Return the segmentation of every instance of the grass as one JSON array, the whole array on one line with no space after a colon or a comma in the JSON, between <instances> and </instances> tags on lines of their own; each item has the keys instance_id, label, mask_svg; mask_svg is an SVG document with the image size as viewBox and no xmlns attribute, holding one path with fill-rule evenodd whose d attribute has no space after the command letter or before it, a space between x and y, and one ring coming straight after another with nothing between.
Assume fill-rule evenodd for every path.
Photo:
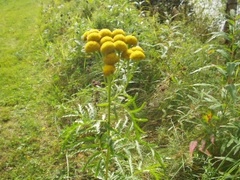
<instances>
[{"instance_id":1,"label":"grass","mask_svg":"<svg viewBox=\"0 0 240 180\"><path fill-rule=\"evenodd\" d=\"M111 126L104 126L106 111L105 107L106 95L99 57L82 51L84 44L80 36L87 30L93 28L108 28L112 30L116 28L122 28L128 33L136 36L145 52L147 58L139 63L137 69L131 66L131 74L119 75L126 72L123 67L117 69L112 94L116 93L113 99L114 108L110 118L114 118L111 124L116 130L112 131L112 138L111 155L110 165L111 178L122 179L132 178L141 179L184 179L215 179L221 177L238 177L239 130L239 52L227 62L224 56L231 54L231 48L220 43L222 39L216 32L214 41L205 42L210 36L211 28L205 35L201 28L210 27L214 20L195 22L205 18L198 14L195 20L174 22L168 21L159 24L157 13L151 16L139 11L130 3L123 0L101 1L94 1L38 0L7 1L0 0L0 160L0 179L87 179L91 176L101 175L103 169L105 150L109 145L104 135L105 130ZM147 132L140 138L133 128L138 126ZM224 36L236 38L236 42L239 34L236 26L236 31ZM193 148L191 155L189 151L190 142L198 142L197 146ZM95 157L87 164L87 158ZM156 159L160 164L152 165ZM240 48L236 43L232 47ZM212 153L212 157L208 156L208 152ZM87 167L83 173L83 167Z\"/></svg>"},{"instance_id":2,"label":"grass","mask_svg":"<svg viewBox=\"0 0 240 180\"><path fill-rule=\"evenodd\" d=\"M46 91L49 87L50 75L48 70L43 65L45 59L41 42L39 38L38 20L40 15L41 6L39 1L26 0L18 1L11 0L7 1L0 0L0 52L1 56L0 63L0 130L0 179L43 179L47 178L51 179L51 174L57 174L54 163L57 163L57 158L59 150L58 139L58 134L54 125L51 111L51 96Z\"/></svg>"}]
</instances>

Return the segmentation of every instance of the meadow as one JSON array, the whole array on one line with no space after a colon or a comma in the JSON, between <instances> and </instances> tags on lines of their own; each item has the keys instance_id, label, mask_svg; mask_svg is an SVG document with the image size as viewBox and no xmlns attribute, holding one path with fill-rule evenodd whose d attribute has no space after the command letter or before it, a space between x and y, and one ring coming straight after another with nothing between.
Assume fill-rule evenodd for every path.
<instances>
[{"instance_id":1,"label":"meadow","mask_svg":"<svg viewBox=\"0 0 240 180\"><path fill-rule=\"evenodd\" d=\"M37 1L28 0L16 1L12 0L6 1L0 0L0 118L0 179L142 179L204 179L239 179L240 175L240 114L239 47L240 41L239 14L229 20L230 27L228 32L221 31L218 18L199 13L186 16L181 14L176 18L167 13L162 20L162 14L158 12L152 13L151 9L145 7L138 1L111 0L107 1L55 0L49 1L45 0Z\"/></svg>"}]
</instances>

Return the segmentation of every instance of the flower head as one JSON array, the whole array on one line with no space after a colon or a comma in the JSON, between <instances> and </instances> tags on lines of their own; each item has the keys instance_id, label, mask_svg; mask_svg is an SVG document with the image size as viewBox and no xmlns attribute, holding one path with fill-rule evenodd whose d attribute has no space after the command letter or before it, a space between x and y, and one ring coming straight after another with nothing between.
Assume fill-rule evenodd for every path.
<instances>
[{"instance_id":1,"label":"flower head","mask_svg":"<svg viewBox=\"0 0 240 180\"><path fill-rule=\"evenodd\" d=\"M87 53L96 52L94 51L99 51L100 49L100 44L98 42L94 41L89 41L85 44L85 48L84 46L85 50L85 52Z\"/></svg>"},{"instance_id":2,"label":"flower head","mask_svg":"<svg viewBox=\"0 0 240 180\"><path fill-rule=\"evenodd\" d=\"M136 46L138 42L136 37L132 35L127 35L125 38L127 44L131 46Z\"/></svg>"},{"instance_id":3,"label":"flower head","mask_svg":"<svg viewBox=\"0 0 240 180\"><path fill-rule=\"evenodd\" d=\"M112 35L113 37L118 34L126 35L125 34L125 32L121 29L116 29L112 31Z\"/></svg>"},{"instance_id":4,"label":"flower head","mask_svg":"<svg viewBox=\"0 0 240 180\"><path fill-rule=\"evenodd\" d=\"M97 29L91 29L87 32L91 33L94 32L99 32L99 30Z\"/></svg>"},{"instance_id":5,"label":"flower head","mask_svg":"<svg viewBox=\"0 0 240 180\"><path fill-rule=\"evenodd\" d=\"M87 36L87 41L97 41L98 42L101 38L100 34L97 32L91 32L93 33L89 33Z\"/></svg>"},{"instance_id":6,"label":"flower head","mask_svg":"<svg viewBox=\"0 0 240 180\"><path fill-rule=\"evenodd\" d=\"M118 34L113 37L114 42L120 40L125 42L126 41L125 36L121 34Z\"/></svg>"},{"instance_id":7,"label":"flower head","mask_svg":"<svg viewBox=\"0 0 240 180\"><path fill-rule=\"evenodd\" d=\"M101 46L100 50L102 54L107 54L111 53L115 51L115 47L113 42L109 41L105 42L101 45Z\"/></svg>"},{"instance_id":8,"label":"flower head","mask_svg":"<svg viewBox=\"0 0 240 180\"><path fill-rule=\"evenodd\" d=\"M207 113L202 116L203 120L207 123L210 123L213 117L213 115L211 111L208 111Z\"/></svg>"},{"instance_id":9,"label":"flower head","mask_svg":"<svg viewBox=\"0 0 240 180\"><path fill-rule=\"evenodd\" d=\"M130 49L128 49L126 50L121 53L121 57L124 59L128 59L126 60L130 59L130 56L133 51Z\"/></svg>"},{"instance_id":10,"label":"flower head","mask_svg":"<svg viewBox=\"0 0 240 180\"><path fill-rule=\"evenodd\" d=\"M127 44L124 42L120 40L118 40L114 42L115 49L120 52L126 51L127 49Z\"/></svg>"},{"instance_id":11,"label":"flower head","mask_svg":"<svg viewBox=\"0 0 240 180\"><path fill-rule=\"evenodd\" d=\"M82 40L86 41L87 40L87 36L91 33L96 32L94 33L98 33L100 31L97 29L92 29L90 30L85 32L81 37Z\"/></svg>"},{"instance_id":12,"label":"flower head","mask_svg":"<svg viewBox=\"0 0 240 180\"><path fill-rule=\"evenodd\" d=\"M103 43L108 41L113 42L113 41L112 37L108 36L104 36L106 37L103 37L100 41L101 46Z\"/></svg>"},{"instance_id":13,"label":"flower head","mask_svg":"<svg viewBox=\"0 0 240 180\"><path fill-rule=\"evenodd\" d=\"M115 71L115 66L113 65L104 65L103 68L103 72L105 76L108 76L114 73Z\"/></svg>"},{"instance_id":14,"label":"flower head","mask_svg":"<svg viewBox=\"0 0 240 180\"><path fill-rule=\"evenodd\" d=\"M139 46L134 46L136 47L132 47L131 50L134 51L140 51L144 53L144 50Z\"/></svg>"},{"instance_id":15,"label":"flower head","mask_svg":"<svg viewBox=\"0 0 240 180\"><path fill-rule=\"evenodd\" d=\"M99 32L101 36L101 37L110 36L111 37L112 36L112 32L108 29L101 29Z\"/></svg>"},{"instance_id":16,"label":"flower head","mask_svg":"<svg viewBox=\"0 0 240 180\"><path fill-rule=\"evenodd\" d=\"M112 52L114 53L107 54L107 55L103 57L104 63L107 65L113 65L118 62L120 58L119 57L116 53Z\"/></svg>"},{"instance_id":17,"label":"flower head","mask_svg":"<svg viewBox=\"0 0 240 180\"><path fill-rule=\"evenodd\" d=\"M134 51L133 51L130 56L130 59L133 60L141 60L145 58L145 56L143 52L138 50Z\"/></svg>"},{"instance_id":18,"label":"flower head","mask_svg":"<svg viewBox=\"0 0 240 180\"><path fill-rule=\"evenodd\" d=\"M125 36L125 32L121 29L116 29L113 31L110 30L105 28L100 30L96 29L92 29L88 31L86 31L82 36L83 41L87 41L84 47L86 53L89 53L98 51L101 53L103 60L104 65L103 68L103 72L105 76L108 76L114 73L116 69L114 65L118 62L119 62L120 58L129 60L137 61L145 58L145 55L143 49L139 46L137 46L138 42L137 38L133 35L129 35Z\"/></svg>"}]
</instances>

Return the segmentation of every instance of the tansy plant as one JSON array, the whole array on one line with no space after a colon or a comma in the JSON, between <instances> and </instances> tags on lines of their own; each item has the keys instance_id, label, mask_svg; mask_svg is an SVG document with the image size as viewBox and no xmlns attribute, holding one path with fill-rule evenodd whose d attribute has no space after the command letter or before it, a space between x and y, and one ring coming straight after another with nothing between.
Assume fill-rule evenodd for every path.
<instances>
[{"instance_id":1,"label":"tansy plant","mask_svg":"<svg viewBox=\"0 0 240 180\"><path fill-rule=\"evenodd\" d=\"M133 97L126 92L126 88L132 77L138 63L145 58L144 50L139 45L137 38L132 35L128 35L121 29L116 29L112 31L108 29L91 29L83 34L82 39L85 43L84 48L85 53L92 54L96 54L102 67L105 83L105 87L100 86L98 91L107 96L107 103L101 102L95 106L90 104L86 107L79 105L80 119L70 129L65 132L65 138L64 146L67 147L68 151L74 149L83 156L86 162L83 166L82 171L90 176L102 179L140 179L148 177L155 179L159 179L165 175L165 168L162 159L154 149L153 145L144 140L144 131L139 127L139 122L144 122L147 120L140 117L140 112L145 105L138 107L135 101L137 96ZM69 145L74 137L77 142L69 148ZM126 78L119 80L121 74Z\"/></svg>"},{"instance_id":2,"label":"tansy plant","mask_svg":"<svg viewBox=\"0 0 240 180\"><path fill-rule=\"evenodd\" d=\"M105 76L109 76L115 72L117 61L118 63L120 59L127 60L138 61L144 59L145 55L143 49L139 46L137 46L138 42L137 38L135 36L131 35L126 35L126 33L121 29L115 29L113 32L108 29L97 30L99 29L93 29L88 31L83 34L82 39L86 41L86 44L84 48L86 53L100 52L104 64L103 69L103 73Z\"/></svg>"}]
</instances>

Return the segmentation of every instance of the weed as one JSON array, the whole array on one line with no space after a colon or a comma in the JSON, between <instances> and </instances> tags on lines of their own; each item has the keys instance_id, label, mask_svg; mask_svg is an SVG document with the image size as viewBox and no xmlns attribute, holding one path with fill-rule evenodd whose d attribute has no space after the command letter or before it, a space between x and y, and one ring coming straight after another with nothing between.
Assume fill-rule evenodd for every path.
<instances>
[{"instance_id":1,"label":"weed","mask_svg":"<svg viewBox=\"0 0 240 180\"><path fill-rule=\"evenodd\" d=\"M94 90L103 93L98 95L100 100L103 96L107 96L106 103L99 102L95 104L89 103L85 106L78 105L79 108L77 114L68 115L76 118L75 123L66 130L63 135L64 141L63 146L66 152L77 155L86 159L85 163L81 165L83 173L99 178L109 179L124 179L129 178L134 179L146 176L153 177L157 179L164 175L164 166L162 159L154 149L154 147L143 139L143 132L138 123L147 121L138 115L145 105L138 107L135 101L137 96L133 97L126 93L126 88L131 80L137 67L136 62L132 63L129 59L133 61L138 61L145 57L139 45L135 51L133 46L136 46L137 39L133 36L125 36L125 32L121 29L117 29L113 31L106 29L101 30L91 30L85 33L83 38L88 40L85 46L85 52L90 52L101 51L100 57L104 59L103 73L105 77L104 87L100 87ZM104 34L109 34L108 37L112 36L112 34L116 34L112 39L116 42L108 41L98 45L100 34L102 39L107 35ZM125 41L117 40L120 33ZM144 162L143 156L147 156L150 161ZM130 51L130 53L123 56L125 52ZM101 64L101 58L97 62ZM129 49L125 43L128 43ZM129 41L126 39L129 37Z\"/></svg>"}]
</instances>

